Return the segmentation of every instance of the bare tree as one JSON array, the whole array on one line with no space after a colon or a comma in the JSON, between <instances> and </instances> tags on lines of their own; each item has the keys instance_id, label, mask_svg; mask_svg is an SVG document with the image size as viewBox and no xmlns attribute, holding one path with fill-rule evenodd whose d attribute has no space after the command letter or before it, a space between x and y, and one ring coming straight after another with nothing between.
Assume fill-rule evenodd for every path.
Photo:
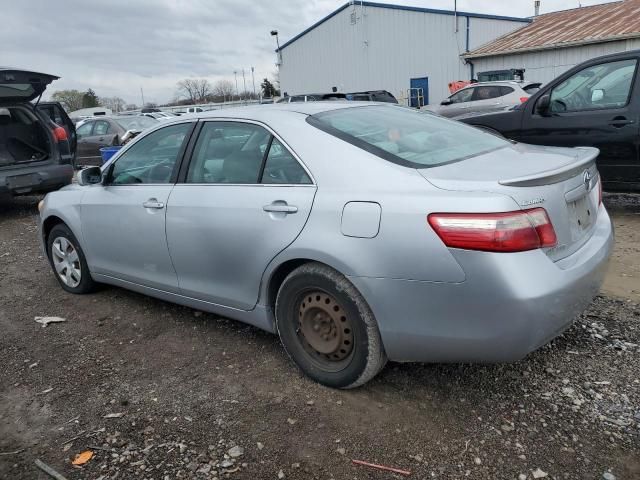
<instances>
[{"instance_id":1,"label":"bare tree","mask_svg":"<svg viewBox=\"0 0 640 480\"><path fill-rule=\"evenodd\" d=\"M114 112L118 112L123 111L126 103L122 98L118 97L100 97L100 104L110 109Z\"/></svg>"},{"instance_id":2,"label":"bare tree","mask_svg":"<svg viewBox=\"0 0 640 480\"><path fill-rule=\"evenodd\" d=\"M225 101L233 96L234 91L234 87L232 81L225 79L217 81L213 89L213 92L215 96L223 98L223 101Z\"/></svg>"},{"instance_id":3,"label":"bare tree","mask_svg":"<svg viewBox=\"0 0 640 480\"><path fill-rule=\"evenodd\" d=\"M60 102L63 106L68 112L75 111L83 108L83 99L84 93L74 89L75 90L62 90L54 92L51 97L53 101Z\"/></svg>"},{"instance_id":4,"label":"bare tree","mask_svg":"<svg viewBox=\"0 0 640 480\"><path fill-rule=\"evenodd\" d=\"M178 96L185 97L195 104L206 101L206 98L212 93L212 89L210 82L205 79L184 79L177 83Z\"/></svg>"}]
</instances>

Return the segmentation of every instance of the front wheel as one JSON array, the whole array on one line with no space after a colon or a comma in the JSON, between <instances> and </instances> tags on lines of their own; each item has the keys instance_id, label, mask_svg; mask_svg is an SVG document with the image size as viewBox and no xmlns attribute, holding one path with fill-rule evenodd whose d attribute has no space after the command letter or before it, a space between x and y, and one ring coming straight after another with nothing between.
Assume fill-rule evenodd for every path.
<instances>
[{"instance_id":1,"label":"front wheel","mask_svg":"<svg viewBox=\"0 0 640 480\"><path fill-rule=\"evenodd\" d=\"M49 234L47 244L49 259L54 273L61 287L66 291L71 293L80 294L88 293L94 290L96 285L91 277L84 254L77 240L69 228L63 224L59 224L54 226Z\"/></svg>"},{"instance_id":2,"label":"front wheel","mask_svg":"<svg viewBox=\"0 0 640 480\"><path fill-rule=\"evenodd\" d=\"M367 303L353 285L344 276L327 266L317 263L309 263L300 267L287 276L279 290L276 302L276 324L279 335L287 353L305 374L320 383L335 388L356 388L372 378L383 368L387 361L375 319Z\"/></svg>"}]
</instances>

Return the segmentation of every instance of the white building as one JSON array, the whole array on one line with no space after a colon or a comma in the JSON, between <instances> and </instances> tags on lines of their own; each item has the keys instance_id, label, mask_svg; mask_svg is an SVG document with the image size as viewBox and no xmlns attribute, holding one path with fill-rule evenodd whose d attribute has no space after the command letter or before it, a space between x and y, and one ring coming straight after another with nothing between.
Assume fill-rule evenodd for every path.
<instances>
[{"instance_id":1,"label":"white building","mask_svg":"<svg viewBox=\"0 0 640 480\"><path fill-rule=\"evenodd\" d=\"M482 72L494 72L497 76L502 71L512 69L525 69L525 79L535 81L548 82L577 64L598 56L640 48L640 0L626 0L615 2L550 13L534 17L531 23L461 56L474 67L476 76Z\"/></svg>"},{"instance_id":2,"label":"white building","mask_svg":"<svg viewBox=\"0 0 640 480\"><path fill-rule=\"evenodd\" d=\"M399 99L407 99L409 88L422 89L424 104L438 102L449 95L448 82L472 79L473 72L461 55L529 23L528 19L375 3L364 1L355 1L346 4L281 46L279 52L280 90L288 95L331 92L334 86L340 92L351 92L367 90L388 90ZM419 90L411 90L416 103Z\"/></svg>"},{"instance_id":3,"label":"white building","mask_svg":"<svg viewBox=\"0 0 640 480\"><path fill-rule=\"evenodd\" d=\"M112 110L108 108L104 107L92 107L86 108L81 109L71 112L69 112L69 116L72 118L88 117L93 116L103 116L112 114Z\"/></svg>"}]
</instances>

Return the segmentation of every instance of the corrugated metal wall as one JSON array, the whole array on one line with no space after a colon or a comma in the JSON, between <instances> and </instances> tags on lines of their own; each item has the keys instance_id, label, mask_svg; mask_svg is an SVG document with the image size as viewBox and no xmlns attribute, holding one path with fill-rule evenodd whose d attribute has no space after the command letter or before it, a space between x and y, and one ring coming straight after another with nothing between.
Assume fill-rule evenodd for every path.
<instances>
[{"instance_id":1,"label":"corrugated metal wall","mask_svg":"<svg viewBox=\"0 0 640 480\"><path fill-rule=\"evenodd\" d=\"M289 94L327 92L335 85L342 92L363 90L386 89L398 97L405 96L410 84L410 78L429 76L429 99L431 103L439 102L449 94L447 85L451 80L469 79L470 69L458 56L467 49L467 17L458 16L458 32L455 33L454 17L450 15L428 13L367 6L348 7L283 49L280 70L280 83L282 91ZM523 25L521 22L470 17L469 48L473 49ZM352 23L352 12L357 17L356 24Z\"/></svg>"},{"instance_id":2,"label":"corrugated metal wall","mask_svg":"<svg viewBox=\"0 0 640 480\"><path fill-rule=\"evenodd\" d=\"M525 79L535 81L548 82L577 64L599 56L640 48L640 39L619 41L542 51L482 58L471 60L474 64L476 74L483 71L497 70L515 68L526 68Z\"/></svg>"}]
</instances>

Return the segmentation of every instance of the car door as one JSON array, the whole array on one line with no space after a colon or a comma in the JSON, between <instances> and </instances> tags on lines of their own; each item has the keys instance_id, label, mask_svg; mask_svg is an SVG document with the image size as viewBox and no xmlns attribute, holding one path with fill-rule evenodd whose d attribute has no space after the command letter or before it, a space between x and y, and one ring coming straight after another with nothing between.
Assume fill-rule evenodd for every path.
<instances>
[{"instance_id":1,"label":"car door","mask_svg":"<svg viewBox=\"0 0 640 480\"><path fill-rule=\"evenodd\" d=\"M94 124L93 120L82 123L76 130L77 139L76 164L83 165L96 160L92 157L93 151L88 141L92 134Z\"/></svg>"},{"instance_id":2,"label":"car door","mask_svg":"<svg viewBox=\"0 0 640 480\"><path fill-rule=\"evenodd\" d=\"M474 92L474 87L468 87L460 90L449 97L446 101L442 102L440 107L437 109L437 113L443 116L450 118L466 113L469 109L471 100Z\"/></svg>"},{"instance_id":3,"label":"car door","mask_svg":"<svg viewBox=\"0 0 640 480\"><path fill-rule=\"evenodd\" d=\"M61 105L57 102L42 102L37 105L37 109L49 117L52 121L66 130L69 142L70 154L75 157L77 146L76 130L73 122L69 117Z\"/></svg>"},{"instance_id":4,"label":"car door","mask_svg":"<svg viewBox=\"0 0 640 480\"><path fill-rule=\"evenodd\" d=\"M465 113L485 113L498 110L502 107L502 102L501 98L502 94L502 86L492 85L481 85L474 87L474 91Z\"/></svg>"},{"instance_id":5,"label":"car door","mask_svg":"<svg viewBox=\"0 0 640 480\"><path fill-rule=\"evenodd\" d=\"M310 212L316 188L309 173L282 140L264 125L247 121L209 121L204 123L195 143L188 168L170 195L167 211L167 240L182 292L186 296L237 309L251 310L257 302L262 275L270 261L299 235Z\"/></svg>"},{"instance_id":6,"label":"car door","mask_svg":"<svg viewBox=\"0 0 640 480\"><path fill-rule=\"evenodd\" d=\"M95 120L93 123L93 130L90 136L85 139L85 145L87 154L85 163L89 163L97 165L101 165L102 162L100 149L104 147L113 145L114 141L114 133L111 132L112 129L109 122L105 120Z\"/></svg>"},{"instance_id":7,"label":"car door","mask_svg":"<svg viewBox=\"0 0 640 480\"><path fill-rule=\"evenodd\" d=\"M81 213L84 247L91 272L166 291L174 292L178 290L177 278L168 251L165 232L165 218L167 201L174 185L182 155L195 121L189 121L165 127L154 131L136 141L105 169L105 181L103 185L88 187L82 201Z\"/></svg>"},{"instance_id":8,"label":"car door","mask_svg":"<svg viewBox=\"0 0 640 480\"><path fill-rule=\"evenodd\" d=\"M528 101L525 107L522 130L517 139L526 143L560 146L593 146L601 149L597 164L605 183L616 188L627 184L640 182L640 84L637 80L638 58L618 59L590 65L562 77L537 94L534 102ZM538 105L545 96L549 102L549 107L541 110Z\"/></svg>"}]
</instances>

